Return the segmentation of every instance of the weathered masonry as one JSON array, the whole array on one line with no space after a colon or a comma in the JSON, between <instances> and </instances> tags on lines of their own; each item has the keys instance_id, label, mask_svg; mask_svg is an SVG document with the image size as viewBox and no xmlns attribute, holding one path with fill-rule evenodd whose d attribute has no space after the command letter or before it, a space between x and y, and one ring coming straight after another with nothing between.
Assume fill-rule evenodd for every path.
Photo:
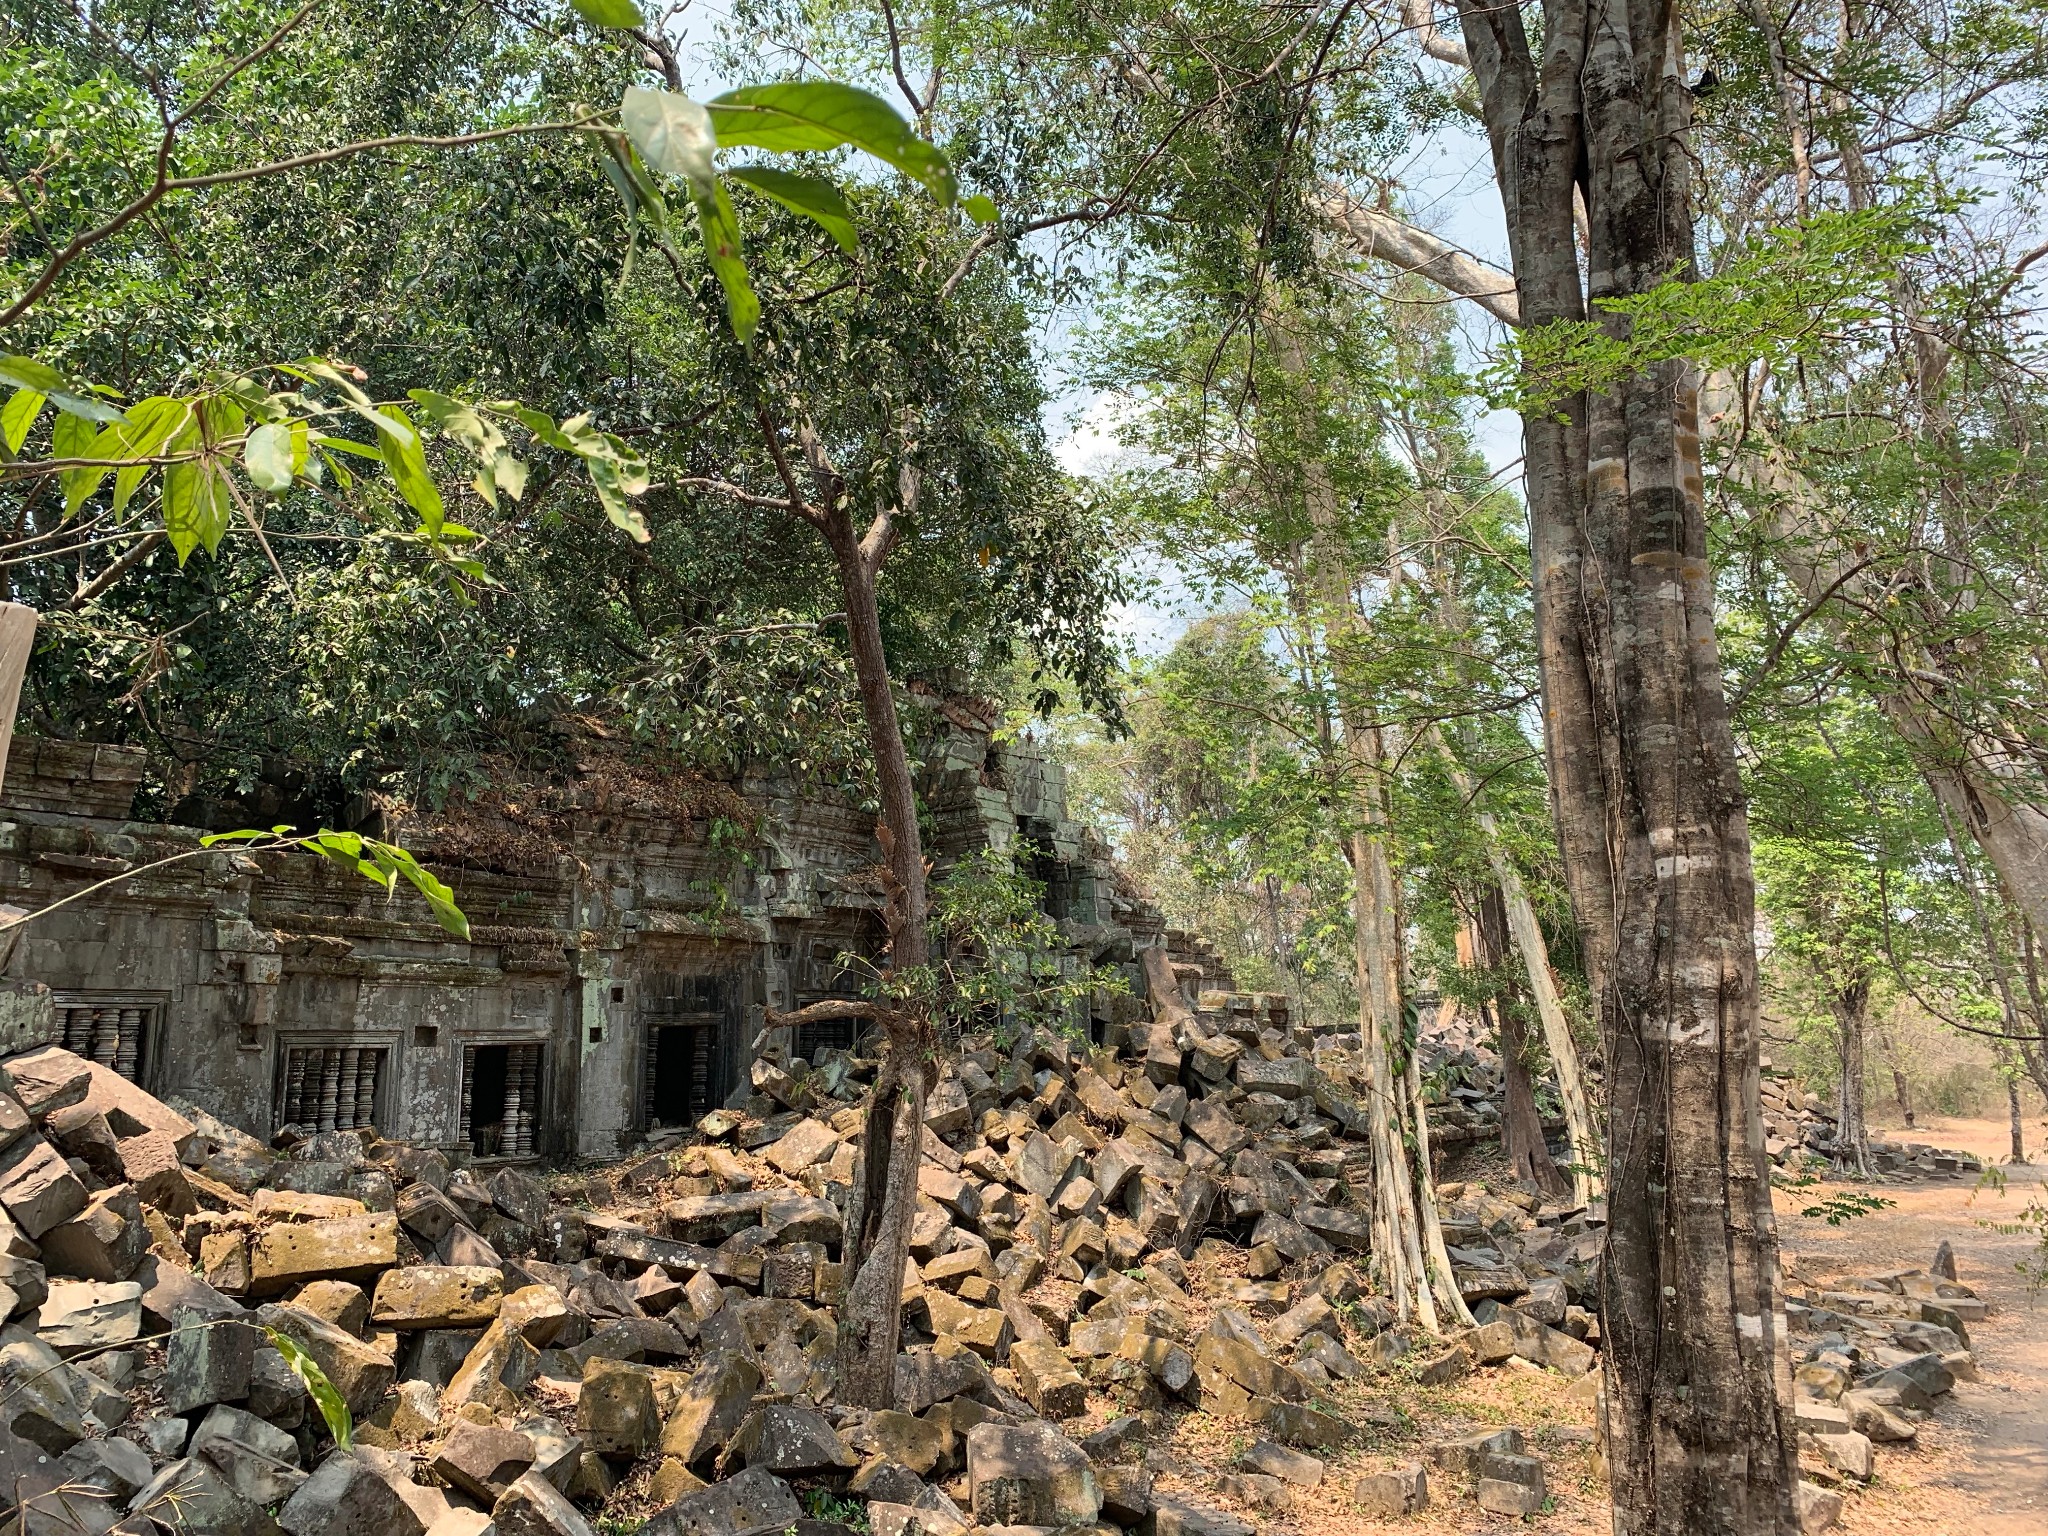
<instances>
[{"instance_id":1,"label":"weathered masonry","mask_svg":"<svg viewBox=\"0 0 2048 1536\"><path fill-rule=\"evenodd\" d=\"M766 777L720 791L734 814L680 814L662 779L624 769L597 744L564 783L524 786L445 823L404 830L402 840L453 884L473 927L470 943L451 939L404 886L392 902L347 871L310 855L199 849L200 828L128 820L145 765L139 749L27 739L16 741L0 796L0 899L32 911L122 876L19 930L4 978L50 989L50 1034L161 1096L182 1096L253 1132L360 1127L474 1158L610 1157L649 1129L691 1121L735 1093L758 1046L781 1044L796 1056L851 1042L823 1027L792 1041L767 1039L763 1012L852 992L842 955L875 953L881 940L872 817L832 794L800 795ZM1185 961L1188 946L1118 882L1103 843L1065 817L1063 772L1037 755L960 728L924 767L940 866L985 846L1022 853L1069 945L1064 963L1130 966L1137 949L1166 942Z\"/></svg>"}]
</instances>

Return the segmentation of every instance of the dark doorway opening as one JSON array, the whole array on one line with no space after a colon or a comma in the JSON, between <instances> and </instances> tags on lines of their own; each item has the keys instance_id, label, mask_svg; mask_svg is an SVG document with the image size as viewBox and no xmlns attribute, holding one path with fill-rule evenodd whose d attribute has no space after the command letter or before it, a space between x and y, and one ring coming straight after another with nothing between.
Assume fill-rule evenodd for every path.
<instances>
[{"instance_id":1,"label":"dark doorway opening","mask_svg":"<svg viewBox=\"0 0 2048 1536\"><path fill-rule=\"evenodd\" d=\"M464 1047L461 1136L476 1157L532 1157L538 1106L541 1046L537 1044L501 1044Z\"/></svg>"},{"instance_id":2,"label":"dark doorway opening","mask_svg":"<svg viewBox=\"0 0 2048 1536\"><path fill-rule=\"evenodd\" d=\"M645 1128L689 1126L723 1103L731 1093L738 1074L738 1039L743 1021L738 987L731 977L657 974L644 977L639 990L643 1048L640 1120Z\"/></svg>"},{"instance_id":3,"label":"dark doorway opening","mask_svg":"<svg viewBox=\"0 0 2048 1536\"><path fill-rule=\"evenodd\" d=\"M691 1125L716 1106L717 1029L714 1025L675 1024L652 1026L648 1046L654 1064L648 1106L649 1127Z\"/></svg>"}]
</instances>

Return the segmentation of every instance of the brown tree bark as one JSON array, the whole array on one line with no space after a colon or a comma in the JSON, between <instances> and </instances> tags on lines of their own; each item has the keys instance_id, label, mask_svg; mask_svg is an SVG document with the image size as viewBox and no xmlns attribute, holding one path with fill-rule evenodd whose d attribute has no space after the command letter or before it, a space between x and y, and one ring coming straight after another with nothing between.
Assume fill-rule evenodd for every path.
<instances>
[{"instance_id":1,"label":"brown tree bark","mask_svg":"<svg viewBox=\"0 0 2048 1536\"><path fill-rule=\"evenodd\" d=\"M1513 986L1503 981L1496 988L1491 1006L1504 1071L1505 1087L1502 1117L1502 1150L1517 1178L1554 1197L1569 1192L1572 1186L1550 1156L1527 1058L1528 1045L1523 1027L1522 1001ZM1509 940L1507 915L1501 891L1490 889L1480 901L1475 928L1478 939L1477 959L1493 975L1504 976Z\"/></svg>"},{"instance_id":2,"label":"brown tree bark","mask_svg":"<svg viewBox=\"0 0 2048 1536\"><path fill-rule=\"evenodd\" d=\"M796 433L814 491L806 497L788 455L781 426L764 409L759 423L787 495L787 509L819 530L833 553L881 805L877 835L885 860L887 958L883 976L885 1000L869 1009L884 1034L884 1057L869 1099L845 1227L842 1266L849 1283L838 1313L838 1400L850 1406L892 1408L901 1329L902 1287L921 1156L926 1096L936 1074L935 1039L915 974L929 963L927 867L923 856L912 773L900 729L881 631L876 593L881 571L898 538L898 519L914 511L918 488L917 472L906 466L899 476L897 504L879 508L862 528L856 523L845 484L816 433L805 423ZM888 983L909 973L909 996L886 1000ZM801 1021L805 1009L771 1022Z\"/></svg>"},{"instance_id":3,"label":"brown tree bark","mask_svg":"<svg viewBox=\"0 0 2048 1536\"><path fill-rule=\"evenodd\" d=\"M1608 1223L1602 1282L1608 1441L1617 1536L1745 1536L1796 1531L1797 1466L1776 1237L1761 1129L1751 853L1712 620L1694 380L1679 363L1648 366L1604 390L1545 402L1524 414L1526 492L1530 511L1547 749L1560 839L1600 1009L1608 1102ZM1678 11L1603 0L1543 0L1540 56L1532 50L1519 7L1459 0L1501 191L1525 329L1586 319L1590 300L1635 294L1692 269L1687 95ZM1572 224L1575 192L1587 208L1586 287ZM1601 326L1625 339L1625 318L1598 311Z\"/></svg>"},{"instance_id":4,"label":"brown tree bark","mask_svg":"<svg viewBox=\"0 0 2048 1536\"><path fill-rule=\"evenodd\" d=\"M1848 1170L1866 1179L1871 1173L1865 1101L1865 1031L1871 982L1869 976L1859 976L1835 988L1831 1002L1837 1028L1838 1070L1837 1160Z\"/></svg>"}]
</instances>

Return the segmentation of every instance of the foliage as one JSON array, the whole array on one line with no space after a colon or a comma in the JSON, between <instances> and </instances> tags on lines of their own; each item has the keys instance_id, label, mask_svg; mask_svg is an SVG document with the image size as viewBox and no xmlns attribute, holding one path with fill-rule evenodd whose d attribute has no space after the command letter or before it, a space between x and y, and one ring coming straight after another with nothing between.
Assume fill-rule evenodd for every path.
<instances>
[{"instance_id":1,"label":"foliage","mask_svg":"<svg viewBox=\"0 0 2048 1536\"><path fill-rule=\"evenodd\" d=\"M1043 913L1044 886L1021 873L1011 853L987 848L958 861L931 888L931 919L934 959L926 966L883 970L862 956L842 956L842 963L869 977L871 989L888 998L917 999L953 1036L964 1030L993 1028L1006 1039L1028 1028L1047 1027L1086 1042L1085 1006L1091 999L1128 993L1128 983L1114 966L1084 964L1073 956L1059 925Z\"/></svg>"},{"instance_id":2,"label":"foliage","mask_svg":"<svg viewBox=\"0 0 2048 1536\"><path fill-rule=\"evenodd\" d=\"M1802 1208L1799 1215L1808 1219L1824 1219L1828 1225L1836 1227L1897 1205L1895 1200L1863 1191L1839 1190L1824 1193L1815 1204ZM1773 1187L1788 1190L1802 1190L1818 1186L1821 1181L1810 1173L1790 1176L1774 1173L1772 1177Z\"/></svg>"},{"instance_id":3,"label":"foliage","mask_svg":"<svg viewBox=\"0 0 2048 1536\"><path fill-rule=\"evenodd\" d=\"M346 1452L353 1446L353 1427L352 1416L341 1394L317 1362L293 1339L276 1328L265 1326L264 1332L268 1340L303 1383L337 1448Z\"/></svg>"},{"instance_id":4,"label":"foliage","mask_svg":"<svg viewBox=\"0 0 2048 1536\"><path fill-rule=\"evenodd\" d=\"M200 839L202 849L236 843L254 854L302 848L341 864L390 894L401 876L424 897L440 925L460 939L469 938L469 924L449 887L417 862L414 856L399 846L353 832L326 830L297 836L289 826L276 826L267 832L251 829L208 835Z\"/></svg>"}]
</instances>

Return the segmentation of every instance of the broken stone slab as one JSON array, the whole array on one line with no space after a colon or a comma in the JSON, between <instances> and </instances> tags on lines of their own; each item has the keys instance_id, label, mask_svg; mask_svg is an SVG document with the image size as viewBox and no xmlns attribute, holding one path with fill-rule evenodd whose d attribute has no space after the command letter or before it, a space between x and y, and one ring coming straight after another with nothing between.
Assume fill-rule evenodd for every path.
<instances>
[{"instance_id":1,"label":"broken stone slab","mask_svg":"<svg viewBox=\"0 0 2048 1536\"><path fill-rule=\"evenodd\" d=\"M585 1366L578 1402L577 1429L591 1452L603 1457L630 1461L639 1459L658 1444L662 1430L652 1371L644 1366L608 1359L591 1359Z\"/></svg>"},{"instance_id":2,"label":"broken stone slab","mask_svg":"<svg viewBox=\"0 0 2048 1536\"><path fill-rule=\"evenodd\" d=\"M543 1477L529 1472L514 1481L491 1507L491 1521L497 1536L595 1536L594 1530L562 1493Z\"/></svg>"},{"instance_id":3,"label":"broken stone slab","mask_svg":"<svg viewBox=\"0 0 2048 1536\"><path fill-rule=\"evenodd\" d=\"M1155 1493L1151 1512L1139 1527L1140 1536L1257 1536L1256 1527L1232 1515L1185 1497Z\"/></svg>"},{"instance_id":4,"label":"broken stone slab","mask_svg":"<svg viewBox=\"0 0 2048 1536\"><path fill-rule=\"evenodd\" d=\"M1057 1345L1050 1342L1021 1341L1011 1345L1009 1363L1018 1380L1018 1390L1043 1418L1065 1419L1080 1416L1087 1408L1087 1387L1074 1365Z\"/></svg>"},{"instance_id":5,"label":"broken stone slab","mask_svg":"<svg viewBox=\"0 0 2048 1536\"><path fill-rule=\"evenodd\" d=\"M1547 1495L1541 1487L1531 1487L1523 1483L1482 1476L1476 1485L1475 1494L1480 1508L1490 1513L1519 1517L1542 1513Z\"/></svg>"},{"instance_id":6,"label":"broken stone slab","mask_svg":"<svg viewBox=\"0 0 2048 1536\"><path fill-rule=\"evenodd\" d=\"M1264 1425L1273 1437L1289 1445L1329 1449L1338 1448L1355 1435L1355 1430L1346 1420L1299 1403L1260 1398L1253 1398L1251 1416Z\"/></svg>"},{"instance_id":7,"label":"broken stone slab","mask_svg":"<svg viewBox=\"0 0 2048 1536\"><path fill-rule=\"evenodd\" d=\"M186 1457L168 1463L149 1484L137 1491L130 1503L131 1513L148 1518L170 1528L206 1533L210 1536L274 1536L278 1525L261 1507L237 1494L214 1464L200 1457ZM325 1531L293 1531L291 1536L325 1536ZM362 1527L362 1536L371 1536L372 1527ZM336 1536L340 1536L341 1527L330 1527Z\"/></svg>"},{"instance_id":8,"label":"broken stone slab","mask_svg":"<svg viewBox=\"0 0 2048 1536\"><path fill-rule=\"evenodd\" d=\"M1848 1476L1867 1481L1874 1471L1874 1447L1869 1437L1852 1429L1835 1432L1814 1434L1812 1438L1823 1459L1833 1468Z\"/></svg>"},{"instance_id":9,"label":"broken stone slab","mask_svg":"<svg viewBox=\"0 0 2048 1536\"><path fill-rule=\"evenodd\" d=\"M1797 1513L1802 1536L1815 1536L1832 1528L1839 1522L1844 1502L1840 1494L1801 1480L1796 1491Z\"/></svg>"},{"instance_id":10,"label":"broken stone slab","mask_svg":"<svg viewBox=\"0 0 2048 1536\"><path fill-rule=\"evenodd\" d=\"M763 1469L750 1468L733 1477L692 1492L653 1516L642 1528L639 1536L778 1536L806 1516L801 1505L785 1481Z\"/></svg>"},{"instance_id":11,"label":"broken stone slab","mask_svg":"<svg viewBox=\"0 0 2048 1536\"><path fill-rule=\"evenodd\" d=\"M251 1293L260 1296L278 1295L296 1285L326 1278L368 1283L398 1263L398 1218L391 1212L374 1212L360 1217L277 1223L260 1233L251 1250Z\"/></svg>"},{"instance_id":12,"label":"broken stone slab","mask_svg":"<svg viewBox=\"0 0 2048 1536\"><path fill-rule=\"evenodd\" d=\"M72 1377L51 1345L36 1336L15 1334L0 1344L0 1431L39 1447L53 1456L61 1455L91 1431L83 1406L72 1393Z\"/></svg>"},{"instance_id":13,"label":"broken stone slab","mask_svg":"<svg viewBox=\"0 0 2048 1536\"><path fill-rule=\"evenodd\" d=\"M763 1155L770 1164L785 1175L793 1178L804 1170L831 1157L841 1143L841 1136L823 1121L808 1117L798 1122L793 1129L765 1150Z\"/></svg>"},{"instance_id":14,"label":"broken stone slab","mask_svg":"<svg viewBox=\"0 0 2048 1536\"><path fill-rule=\"evenodd\" d=\"M0 1203L28 1237L35 1240L84 1209L88 1197L85 1188L61 1154L40 1136L30 1135L21 1138L0 1153Z\"/></svg>"},{"instance_id":15,"label":"broken stone slab","mask_svg":"<svg viewBox=\"0 0 2048 1536\"><path fill-rule=\"evenodd\" d=\"M4 1066L11 1083L11 1094L34 1121L41 1122L60 1110L83 1103L92 1086L91 1064L80 1056L56 1046L47 1046L9 1057Z\"/></svg>"},{"instance_id":16,"label":"broken stone slab","mask_svg":"<svg viewBox=\"0 0 2048 1536\"><path fill-rule=\"evenodd\" d=\"M722 1447L726 1439L742 1423L763 1380L755 1362L738 1353L707 1359L684 1384L661 1432L661 1451L691 1466Z\"/></svg>"},{"instance_id":17,"label":"broken stone slab","mask_svg":"<svg viewBox=\"0 0 2048 1536\"><path fill-rule=\"evenodd\" d=\"M36 1313L34 1327L38 1336L53 1349L64 1355L128 1344L140 1337L142 1329L142 1286L134 1281L111 1282L54 1280L49 1283L48 1294Z\"/></svg>"},{"instance_id":18,"label":"broken stone slab","mask_svg":"<svg viewBox=\"0 0 2048 1536\"><path fill-rule=\"evenodd\" d=\"M535 1350L500 1317L483 1331L451 1379L443 1395L443 1408L451 1412L473 1402L503 1412L512 1411L537 1374L538 1360ZM424 1336L433 1337L437 1331L430 1331Z\"/></svg>"},{"instance_id":19,"label":"broken stone slab","mask_svg":"<svg viewBox=\"0 0 2048 1536\"><path fill-rule=\"evenodd\" d=\"M337 1450L332 1452L279 1510L276 1523L291 1536L425 1536L426 1524L385 1477L383 1469L362 1452Z\"/></svg>"},{"instance_id":20,"label":"broken stone slab","mask_svg":"<svg viewBox=\"0 0 2048 1536\"><path fill-rule=\"evenodd\" d=\"M307 1475L301 1468L299 1445L292 1435L239 1408L224 1404L214 1405L193 1435L187 1454L204 1459L216 1469L240 1497L267 1510L285 1501L306 1481Z\"/></svg>"},{"instance_id":21,"label":"broken stone slab","mask_svg":"<svg viewBox=\"0 0 2048 1536\"><path fill-rule=\"evenodd\" d=\"M387 1270L377 1281L369 1316L377 1325L398 1330L485 1327L499 1316L504 1297L504 1275L494 1268L418 1265Z\"/></svg>"},{"instance_id":22,"label":"broken stone slab","mask_svg":"<svg viewBox=\"0 0 2048 1536\"><path fill-rule=\"evenodd\" d=\"M1326 1471L1326 1464L1317 1458L1268 1440L1261 1440L1253 1443L1240 1457L1241 1463L1263 1474L1280 1478L1302 1488L1311 1489L1319 1485Z\"/></svg>"},{"instance_id":23,"label":"broken stone slab","mask_svg":"<svg viewBox=\"0 0 2048 1536\"><path fill-rule=\"evenodd\" d=\"M1424 1467L1418 1462L1407 1462L1386 1470L1361 1476L1353 1485L1353 1501L1368 1514L1383 1517L1402 1517L1416 1513L1427 1507L1429 1500L1427 1479Z\"/></svg>"},{"instance_id":24,"label":"broken stone slab","mask_svg":"<svg viewBox=\"0 0 2048 1536\"><path fill-rule=\"evenodd\" d=\"M49 1229L40 1238L43 1264L50 1273L101 1281L116 1281L130 1278L148 1249L149 1237L143 1222L140 1202L132 1186L121 1184L91 1196L79 1214Z\"/></svg>"},{"instance_id":25,"label":"broken stone slab","mask_svg":"<svg viewBox=\"0 0 2048 1536\"><path fill-rule=\"evenodd\" d=\"M785 1476L808 1476L851 1469L859 1464L859 1459L824 1416L812 1407L793 1405L772 1405L751 1412L733 1437L731 1454L750 1469L758 1467Z\"/></svg>"},{"instance_id":26,"label":"broken stone slab","mask_svg":"<svg viewBox=\"0 0 2048 1536\"><path fill-rule=\"evenodd\" d=\"M368 1417L390 1388L396 1375L393 1358L339 1328L299 1308L286 1304L267 1304L257 1310L256 1321L289 1337L320 1366L355 1416Z\"/></svg>"},{"instance_id":27,"label":"broken stone slab","mask_svg":"<svg viewBox=\"0 0 2048 1536\"><path fill-rule=\"evenodd\" d=\"M1849 1417L1849 1427L1875 1441L1896 1443L1914 1441L1917 1437L1917 1426L1869 1393L1859 1390L1852 1390L1843 1394L1839 1408ZM1804 1405L1795 1405L1804 1423Z\"/></svg>"},{"instance_id":28,"label":"broken stone slab","mask_svg":"<svg viewBox=\"0 0 2048 1536\"><path fill-rule=\"evenodd\" d=\"M1425 1451L1430 1463L1455 1476L1475 1477L1482 1459L1490 1455L1526 1455L1526 1445L1519 1431L1511 1427L1496 1430L1476 1432L1433 1443Z\"/></svg>"},{"instance_id":29,"label":"broken stone slab","mask_svg":"<svg viewBox=\"0 0 2048 1536\"><path fill-rule=\"evenodd\" d=\"M534 1464L535 1442L525 1434L493 1424L487 1425L458 1417L431 1464L434 1472L450 1485L488 1505L495 1501Z\"/></svg>"},{"instance_id":30,"label":"broken stone slab","mask_svg":"<svg viewBox=\"0 0 2048 1536\"><path fill-rule=\"evenodd\" d=\"M360 1286L344 1281L321 1279L303 1287L292 1297L292 1304L357 1337L363 1336L370 1320L370 1297Z\"/></svg>"},{"instance_id":31,"label":"broken stone slab","mask_svg":"<svg viewBox=\"0 0 2048 1536\"><path fill-rule=\"evenodd\" d=\"M1078 1446L1045 1423L1010 1425L989 1422L975 1425L967 1434L966 1456L972 1513L983 1524L1062 1525L1091 1522L1099 1516L1102 1501L1088 1457Z\"/></svg>"},{"instance_id":32,"label":"broken stone slab","mask_svg":"<svg viewBox=\"0 0 2048 1536\"><path fill-rule=\"evenodd\" d=\"M171 1414L184 1415L206 1406L244 1401L249 1395L256 1352L262 1336L255 1327L233 1320L209 1322L197 1311L183 1311L178 1316L167 1341L163 1388L165 1407Z\"/></svg>"}]
</instances>

